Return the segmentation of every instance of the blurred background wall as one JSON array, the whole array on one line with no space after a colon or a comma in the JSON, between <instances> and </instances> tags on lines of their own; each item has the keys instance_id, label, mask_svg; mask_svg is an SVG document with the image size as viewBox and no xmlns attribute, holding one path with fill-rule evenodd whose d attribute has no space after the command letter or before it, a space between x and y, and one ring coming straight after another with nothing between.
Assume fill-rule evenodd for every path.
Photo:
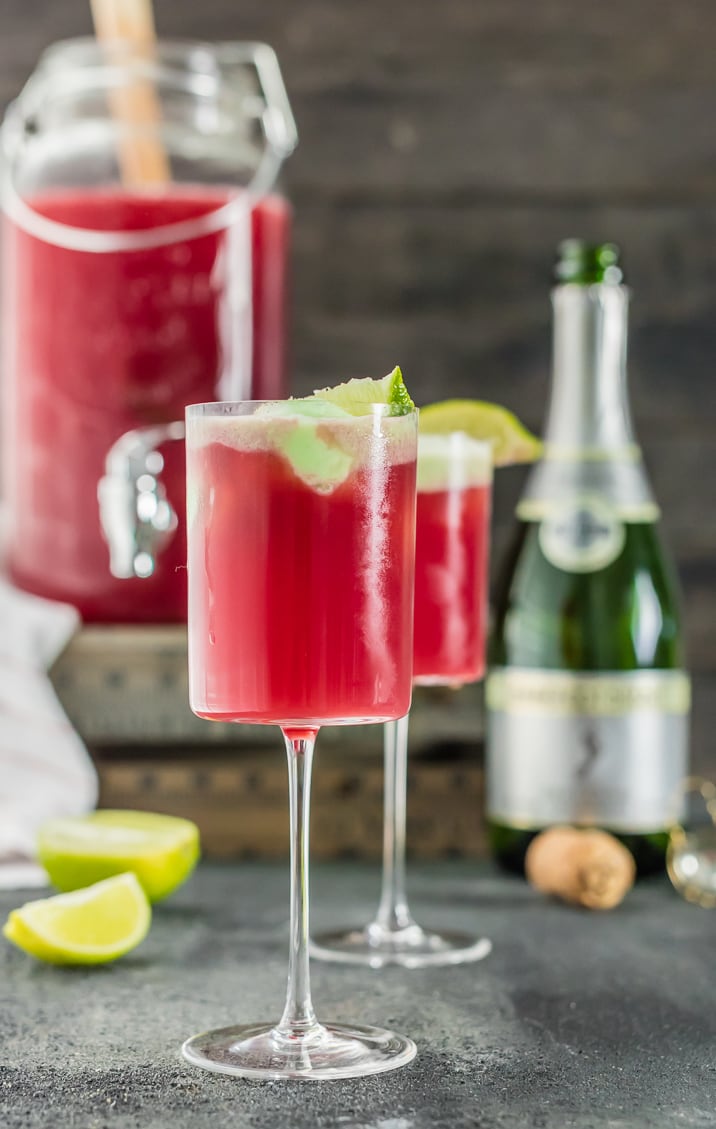
<instances>
[{"instance_id":1,"label":"blurred background wall","mask_svg":"<svg viewBox=\"0 0 716 1129\"><path fill-rule=\"evenodd\" d=\"M712 0L603 0L598 4L566 0L441 0L440 4L400 0L267 0L243 5L233 0L154 0L158 29L163 36L264 39L277 49L300 131L300 147L287 167L286 184L295 207L293 345L294 390L301 392L352 375L379 375L399 361L419 402L454 395L496 399L515 409L533 428L541 427L549 374L550 274L555 245L564 236L579 235L620 242L633 292L630 375L636 423L685 588L691 664L702 675L697 686L697 723L703 747L711 730L711 674L716 675L716 520L716 389L716 134L716 6ZM54 39L90 32L88 0L0 0L0 104L5 105L26 79L41 49ZM522 472L501 473L497 489L494 569L498 571Z\"/></svg>"}]
</instances>

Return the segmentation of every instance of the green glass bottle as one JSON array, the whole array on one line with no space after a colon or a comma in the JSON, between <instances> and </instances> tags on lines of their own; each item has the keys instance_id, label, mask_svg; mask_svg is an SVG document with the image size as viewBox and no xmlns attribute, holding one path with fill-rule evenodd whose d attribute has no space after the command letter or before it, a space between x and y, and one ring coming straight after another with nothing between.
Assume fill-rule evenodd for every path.
<instances>
[{"instance_id":1,"label":"green glass bottle","mask_svg":"<svg viewBox=\"0 0 716 1129\"><path fill-rule=\"evenodd\" d=\"M486 690L487 716L488 821L493 853L507 867L521 871L529 842L542 828L562 823L600 827L613 832L632 850L641 874L663 867L668 833L681 814L680 784L686 774L690 686L684 670L677 581L658 535L658 514L632 430L626 385L627 290L623 284L617 247L570 240L560 246L554 292L553 385L546 426L544 456L531 473L517 509L518 531L498 595Z\"/></svg>"}]
</instances>

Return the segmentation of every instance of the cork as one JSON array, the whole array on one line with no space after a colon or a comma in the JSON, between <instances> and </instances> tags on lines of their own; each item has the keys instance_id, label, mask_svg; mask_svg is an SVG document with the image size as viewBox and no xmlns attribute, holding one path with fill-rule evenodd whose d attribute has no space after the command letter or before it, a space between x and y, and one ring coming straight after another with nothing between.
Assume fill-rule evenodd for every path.
<instances>
[{"instance_id":1,"label":"cork","mask_svg":"<svg viewBox=\"0 0 716 1129\"><path fill-rule=\"evenodd\" d=\"M621 903L633 884L636 876L635 862L627 848L609 833L594 829L582 829L566 826L560 826L545 830L532 841L526 855L525 868L527 879L536 889L569 903L587 908L605 910L614 908Z\"/></svg>"}]
</instances>

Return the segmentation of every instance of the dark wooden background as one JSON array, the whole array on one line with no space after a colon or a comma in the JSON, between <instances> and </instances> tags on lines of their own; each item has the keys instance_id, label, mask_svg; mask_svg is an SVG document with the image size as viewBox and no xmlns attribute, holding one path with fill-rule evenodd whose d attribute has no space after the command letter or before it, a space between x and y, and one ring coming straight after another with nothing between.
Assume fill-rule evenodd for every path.
<instances>
[{"instance_id":1,"label":"dark wooden background","mask_svg":"<svg viewBox=\"0 0 716 1129\"><path fill-rule=\"evenodd\" d=\"M716 535L714 430L716 423L716 5L710 0L603 0L598 4L568 0L359 0L259 0L155 0L158 28L166 36L266 39L278 50L302 139L285 177L295 206L294 388L302 390L350 375L382 373L399 360L420 402L453 394L501 400L538 428L542 420L549 366L549 278L555 243L566 235L586 235L620 242L634 294L630 369L635 416L685 588L692 663L699 672L716 672ZM89 32L88 0L0 0L0 104L10 99L29 73L41 48L56 38ZM495 566L497 570L522 472L502 473L497 489Z\"/></svg>"}]
</instances>

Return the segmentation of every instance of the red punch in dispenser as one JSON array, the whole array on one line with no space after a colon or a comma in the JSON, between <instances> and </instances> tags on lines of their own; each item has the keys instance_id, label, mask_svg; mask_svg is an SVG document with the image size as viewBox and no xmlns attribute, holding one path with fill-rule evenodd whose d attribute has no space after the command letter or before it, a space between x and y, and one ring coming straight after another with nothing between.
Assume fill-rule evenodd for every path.
<instances>
[{"instance_id":1,"label":"red punch in dispenser","mask_svg":"<svg viewBox=\"0 0 716 1129\"><path fill-rule=\"evenodd\" d=\"M186 553L183 418L186 404L201 401L279 397L286 394L286 298L291 209L276 185L281 165L296 144L295 127L275 54L267 45L157 42L149 52L127 43L86 40L60 42L47 51L3 122L2 355L2 493L7 515L6 561L13 583L36 594L74 604L88 623L183 623L186 612Z\"/></svg>"}]
</instances>

